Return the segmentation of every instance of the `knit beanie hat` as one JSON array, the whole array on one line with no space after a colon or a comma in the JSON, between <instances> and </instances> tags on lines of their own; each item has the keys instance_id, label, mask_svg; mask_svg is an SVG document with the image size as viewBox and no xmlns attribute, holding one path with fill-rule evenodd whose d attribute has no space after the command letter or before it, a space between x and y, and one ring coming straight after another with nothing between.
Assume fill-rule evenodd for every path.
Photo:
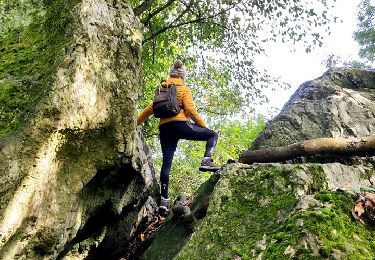
<instances>
[{"instance_id":1,"label":"knit beanie hat","mask_svg":"<svg viewBox=\"0 0 375 260\"><path fill-rule=\"evenodd\" d=\"M174 77L182 77L180 78L185 79L185 69L183 65L182 61L178 60L177 59L171 67L170 66L169 72L169 76Z\"/></svg>"}]
</instances>

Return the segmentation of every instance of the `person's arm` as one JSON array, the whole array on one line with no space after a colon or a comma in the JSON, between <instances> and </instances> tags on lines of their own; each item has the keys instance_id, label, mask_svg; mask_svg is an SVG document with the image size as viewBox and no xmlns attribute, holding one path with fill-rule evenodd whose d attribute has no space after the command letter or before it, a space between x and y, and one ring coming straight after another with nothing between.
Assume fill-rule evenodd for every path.
<instances>
[{"instance_id":1,"label":"person's arm","mask_svg":"<svg viewBox=\"0 0 375 260\"><path fill-rule=\"evenodd\" d=\"M202 127L207 128L207 126L205 122L202 117L198 113L195 105L193 99L190 89L187 87L186 87L184 92L183 101L183 106L187 116L191 118L196 124Z\"/></svg>"},{"instance_id":2,"label":"person's arm","mask_svg":"<svg viewBox=\"0 0 375 260\"><path fill-rule=\"evenodd\" d=\"M153 102L151 102L142 112L138 117L137 120L137 126L141 124L149 117L153 114Z\"/></svg>"}]
</instances>

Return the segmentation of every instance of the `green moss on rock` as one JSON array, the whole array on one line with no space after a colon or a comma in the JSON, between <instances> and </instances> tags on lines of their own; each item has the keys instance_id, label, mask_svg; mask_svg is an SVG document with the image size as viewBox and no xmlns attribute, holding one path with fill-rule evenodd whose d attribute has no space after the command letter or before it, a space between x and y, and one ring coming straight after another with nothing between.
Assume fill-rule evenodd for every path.
<instances>
[{"instance_id":1,"label":"green moss on rock","mask_svg":"<svg viewBox=\"0 0 375 260\"><path fill-rule=\"evenodd\" d=\"M374 240L375 236L374 227L368 227L354 220L350 215L351 208L354 203L354 199L345 193L337 192L320 192L315 195L315 199L324 203L324 207L311 207L306 210L297 211L293 212L292 216L276 229L274 233L269 239L267 248L263 253L264 259L287 259L291 258L300 259L374 259L375 245Z\"/></svg>"},{"instance_id":2,"label":"green moss on rock","mask_svg":"<svg viewBox=\"0 0 375 260\"><path fill-rule=\"evenodd\" d=\"M145 254L143 259L297 259L375 259L375 227L369 227L362 224L351 217L351 208L354 204L354 199L348 194L341 192L328 191L328 180L321 165L317 164L286 165L280 164L256 164L249 166L235 164L226 166L219 181L208 191L212 192L206 217L193 223L190 230L193 234L180 232L185 226L180 223L166 222L164 228L160 230L153 244ZM169 248L178 245L171 254ZM175 236L176 231L180 233Z\"/></svg>"},{"instance_id":3,"label":"green moss on rock","mask_svg":"<svg viewBox=\"0 0 375 260\"><path fill-rule=\"evenodd\" d=\"M310 192L314 192L326 189L327 187L327 181L326 176L320 164L308 164L307 167L307 171L312 178L312 182L309 193Z\"/></svg>"},{"instance_id":4,"label":"green moss on rock","mask_svg":"<svg viewBox=\"0 0 375 260\"><path fill-rule=\"evenodd\" d=\"M45 10L42 16L40 12L28 15L33 17L32 21L25 26L17 26L8 29L6 33L0 37L0 128L0 138L8 136L18 129L19 125L27 119L29 114L35 105L48 91L53 83L53 77L60 60L65 52L64 48L68 46L73 34L69 33L71 20L70 10L79 2L78 0L70 1L64 1L60 0L54 1L44 0ZM12 6L8 5L13 8L21 8L21 6ZM7 6L7 2L2 4Z\"/></svg>"},{"instance_id":5,"label":"green moss on rock","mask_svg":"<svg viewBox=\"0 0 375 260\"><path fill-rule=\"evenodd\" d=\"M228 171L217 184L213 193L207 217L198 223L196 230L189 241L175 259L232 259L240 257L243 259L251 259L257 255L262 251L264 238L269 236L273 231L288 215L296 205L297 199L293 191L295 186L289 180L290 171L280 171L272 167L268 169L241 169L235 173Z\"/></svg>"}]
</instances>

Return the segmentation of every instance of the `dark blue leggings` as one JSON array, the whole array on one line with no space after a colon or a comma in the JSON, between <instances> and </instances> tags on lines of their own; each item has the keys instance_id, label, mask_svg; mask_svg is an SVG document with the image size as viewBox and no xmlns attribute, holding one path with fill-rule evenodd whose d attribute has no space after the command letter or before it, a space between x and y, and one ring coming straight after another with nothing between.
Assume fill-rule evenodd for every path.
<instances>
[{"instance_id":1,"label":"dark blue leggings","mask_svg":"<svg viewBox=\"0 0 375 260\"><path fill-rule=\"evenodd\" d=\"M159 126L161 149L162 147L163 161L160 175L161 189L161 194L164 198L168 198L168 193L169 175L172 164L173 158L177 145L178 141L181 139L203 141L207 141L206 145L206 149L204 155L206 157L210 157L216 145L218 137L217 133L210 129L201 127L187 121L172 121Z\"/></svg>"}]
</instances>

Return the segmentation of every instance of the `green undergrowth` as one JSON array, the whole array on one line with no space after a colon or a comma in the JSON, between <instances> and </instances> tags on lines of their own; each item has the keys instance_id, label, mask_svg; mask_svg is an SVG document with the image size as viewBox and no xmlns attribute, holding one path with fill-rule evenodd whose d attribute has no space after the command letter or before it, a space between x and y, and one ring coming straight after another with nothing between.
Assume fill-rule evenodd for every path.
<instances>
[{"instance_id":1,"label":"green undergrowth","mask_svg":"<svg viewBox=\"0 0 375 260\"><path fill-rule=\"evenodd\" d=\"M26 27L10 30L4 35L0 36L0 138L6 137L18 129L21 123L27 120L36 104L49 90L53 82L53 78L56 68L71 40L72 35L69 31L72 18L70 12L74 5L78 3L78 0L69 1L57 0L44 0L46 11L44 16L40 16L36 15L32 23Z\"/></svg>"},{"instance_id":2,"label":"green undergrowth","mask_svg":"<svg viewBox=\"0 0 375 260\"><path fill-rule=\"evenodd\" d=\"M375 259L375 228L363 224L353 219L350 214L354 201L352 197L344 193L338 192L320 192L313 196L325 206L321 208L317 207L306 210L294 212L292 216L275 230L273 235L269 238L267 248L263 253L264 259L370 259Z\"/></svg>"}]
</instances>

